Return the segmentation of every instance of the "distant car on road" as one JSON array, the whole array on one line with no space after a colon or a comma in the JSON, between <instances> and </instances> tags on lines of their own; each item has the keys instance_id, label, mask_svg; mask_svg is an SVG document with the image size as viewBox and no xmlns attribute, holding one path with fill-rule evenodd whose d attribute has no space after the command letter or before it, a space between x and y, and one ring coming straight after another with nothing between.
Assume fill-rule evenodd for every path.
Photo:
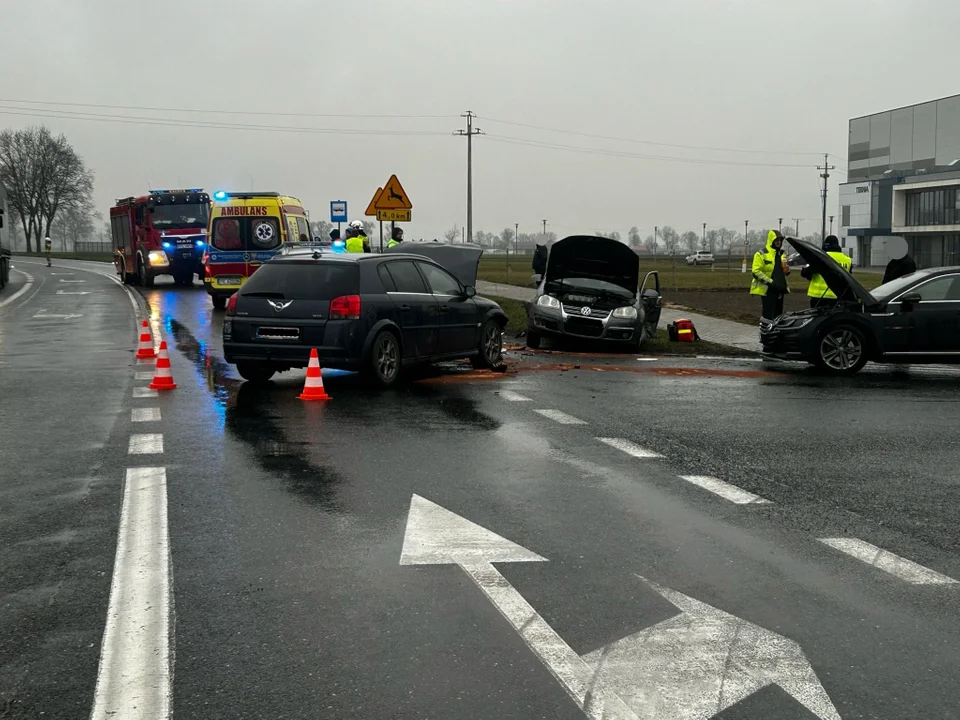
<instances>
[{"instance_id":1,"label":"distant car on road","mask_svg":"<svg viewBox=\"0 0 960 720\"><path fill-rule=\"evenodd\" d=\"M397 382L403 368L413 364L469 358L476 367L494 367L502 362L502 332L508 319L498 304L475 295L476 269L482 249L431 244L400 252L377 254L345 254L317 248L293 248L264 263L227 302L223 331L224 356L248 382L266 382L277 372L308 365L311 348L317 348L322 367L363 371L384 388ZM426 255L441 252L449 259L449 269Z\"/></svg>"},{"instance_id":2,"label":"distant car on road","mask_svg":"<svg viewBox=\"0 0 960 720\"><path fill-rule=\"evenodd\" d=\"M533 278L539 288L528 312L527 346L534 349L539 348L543 337L609 341L623 345L633 350L639 348L644 339L655 335L661 312L662 300L659 290L659 275L655 272L648 273L643 287L639 289L639 256L623 243L608 238L588 236L571 236L553 243L549 250L545 273ZM649 288L645 285L652 279L655 287Z\"/></svg>"},{"instance_id":3,"label":"distant car on road","mask_svg":"<svg viewBox=\"0 0 960 720\"><path fill-rule=\"evenodd\" d=\"M705 251L697 251L692 254L685 257L686 265L694 266L699 265L710 265L714 264L714 256L711 252Z\"/></svg>"},{"instance_id":4,"label":"distant car on road","mask_svg":"<svg viewBox=\"0 0 960 720\"><path fill-rule=\"evenodd\" d=\"M849 273L823 251L804 241L790 238L790 242L814 271L820 274L839 300L836 304L782 314L769 328L761 330L761 341L764 353L777 358L808 361L834 374L853 375L869 361L897 363L960 363L960 267L946 267L921 270L868 291Z\"/></svg>"}]
</instances>

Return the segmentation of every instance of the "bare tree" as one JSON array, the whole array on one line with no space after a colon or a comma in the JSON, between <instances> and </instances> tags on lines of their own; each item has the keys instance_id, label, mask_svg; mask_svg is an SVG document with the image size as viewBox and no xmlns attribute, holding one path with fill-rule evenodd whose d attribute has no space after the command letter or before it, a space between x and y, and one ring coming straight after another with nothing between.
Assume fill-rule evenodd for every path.
<instances>
[{"instance_id":1,"label":"bare tree","mask_svg":"<svg viewBox=\"0 0 960 720\"><path fill-rule=\"evenodd\" d=\"M458 236L460 232L456 224L453 227L444 232L444 236L448 243L454 243Z\"/></svg>"},{"instance_id":2,"label":"bare tree","mask_svg":"<svg viewBox=\"0 0 960 720\"><path fill-rule=\"evenodd\" d=\"M92 210L92 204L88 203L85 207L70 207L59 213L51 227L51 238L59 240L63 251L68 251L68 243L75 249L76 243L88 237L93 233L97 222L102 222L102 214Z\"/></svg>"},{"instance_id":3,"label":"bare tree","mask_svg":"<svg viewBox=\"0 0 960 720\"><path fill-rule=\"evenodd\" d=\"M664 226L660 231L659 236L665 248L672 254L674 253L680 241L680 237L677 231L670 226Z\"/></svg>"},{"instance_id":4,"label":"bare tree","mask_svg":"<svg viewBox=\"0 0 960 720\"><path fill-rule=\"evenodd\" d=\"M315 237L325 239L329 237L329 233L334 229L333 224L325 220L320 220L312 223L312 231Z\"/></svg>"},{"instance_id":5,"label":"bare tree","mask_svg":"<svg viewBox=\"0 0 960 720\"><path fill-rule=\"evenodd\" d=\"M695 252L700 241L700 236L698 233L691 231L686 231L681 237L681 242L688 248L691 253Z\"/></svg>"},{"instance_id":6,"label":"bare tree","mask_svg":"<svg viewBox=\"0 0 960 720\"><path fill-rule=\"evenodd\" d=\"M54 137L48 128L41 126L14 131L6 130L0 133L0 182L8 189L8 202L23 224L28 252L32 250L32 240L36 239L36 251L40 252L42 238L50 233L50 229L58 213L71 209L79 210L89 208L94 176L63 135Z\"/></svg>"},{"instance_id":7,"label":"bare tree","mask_svg":"<svg viewBox=\"0 0 960 720\"><path fill-rule=\"evenodd\" d=\"M641 236L639 230L637 226L632 226L628 232L628 241L631 246L636 247L642 244Z\"/></svg>"}]
</instances>

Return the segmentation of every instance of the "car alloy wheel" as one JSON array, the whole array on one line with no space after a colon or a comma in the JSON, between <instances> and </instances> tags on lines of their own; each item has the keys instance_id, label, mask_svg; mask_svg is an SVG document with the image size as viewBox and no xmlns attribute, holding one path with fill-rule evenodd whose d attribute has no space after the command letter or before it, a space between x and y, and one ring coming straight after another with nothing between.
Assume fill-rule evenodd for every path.
<instances>
[{"instance_id":1,"label":"car alloy wheel","mask_svg":"<svg viewBox=\"0 0 960 720\"><path fill-rule=\"evenodd\" d=\"M839 327L830 330L823 337L820 344L820 358L824 366L829 370L840 373L853 373L860 369L866 360L864 342L860 333L848 327Z\"/></svg>"},{"instance_id":2,"label":"car alloy wheel","mask_svg":"<svg viewBox=\"0 0 960 720\"><path fill-rule=\"evenodd\" d=\"M374 366L379 382L385 386L392 384L396 380L399 370L399 347L395 337L391 332L385 331L380 333L376 339L373 351Z\"/></svg>"},{"instance_id":3,"label":"car alloy wheel","mask_svg":"<svg viewBox=\"0 0 960 720\"><path fill-rule=\"evenodd\" d=\"M499 364L502 358L502 337L498 324L492 321L488 321L484 326L481 344L481 349L485 361L491 367Z\"/></svg>"}]
</instances>

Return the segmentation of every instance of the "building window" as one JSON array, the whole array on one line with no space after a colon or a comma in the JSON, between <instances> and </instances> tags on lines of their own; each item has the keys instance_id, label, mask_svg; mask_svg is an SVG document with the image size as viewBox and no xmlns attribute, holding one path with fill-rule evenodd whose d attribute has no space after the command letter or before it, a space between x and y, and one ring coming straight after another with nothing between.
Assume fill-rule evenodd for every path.
<instances>
[{"instance_id":1,"label":"building window","mask_svg":"<svg viewBox=\"0 0 960 720\"><path fill-rule=\"evenodd\" d=\"M907 194L906 201L905 222L907 226L928 226L960 224L960 193L957 188L946 188L920 191Z\"/></svg>"},{"instance_id":2,"label":"building window","mask_svg":"<svg viewBox=\"0 0 960 720\"><path fill-rule=\"evenodd\" d=\"M845 205L841 207L841 226L849 227L850 223L850 205Z\"/></svg>"}]
</instances>

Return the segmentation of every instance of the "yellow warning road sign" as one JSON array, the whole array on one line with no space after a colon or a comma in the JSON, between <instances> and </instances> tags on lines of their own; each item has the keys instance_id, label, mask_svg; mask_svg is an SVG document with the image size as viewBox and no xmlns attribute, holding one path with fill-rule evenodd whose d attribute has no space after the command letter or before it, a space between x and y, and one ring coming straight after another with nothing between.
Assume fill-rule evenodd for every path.
<instances>
[{"instance_id":1,"label":"yellow warning road sign","mask_svg":"<svg viewBox=\"0 0 960 720\"><path fill-rule=\"evenodd\" d=\"M376 203L380 196L383 190L382 188L378 188L370 202L367 207L364 213L365 216L373 216L377 214Z\"/></svg>"},{"instance_id":2,"label":"yellow warning road sign","mask_svg":"<svg viewBox=\"0 0 960 720\"><path fill-rule=\"evenodd\" d=\"M399 210L403 209L412 210L412 204L396 175L392 175L384 186L382 191L376 199L374 205L377 210Z\"/></svg>"}]
</instances>

